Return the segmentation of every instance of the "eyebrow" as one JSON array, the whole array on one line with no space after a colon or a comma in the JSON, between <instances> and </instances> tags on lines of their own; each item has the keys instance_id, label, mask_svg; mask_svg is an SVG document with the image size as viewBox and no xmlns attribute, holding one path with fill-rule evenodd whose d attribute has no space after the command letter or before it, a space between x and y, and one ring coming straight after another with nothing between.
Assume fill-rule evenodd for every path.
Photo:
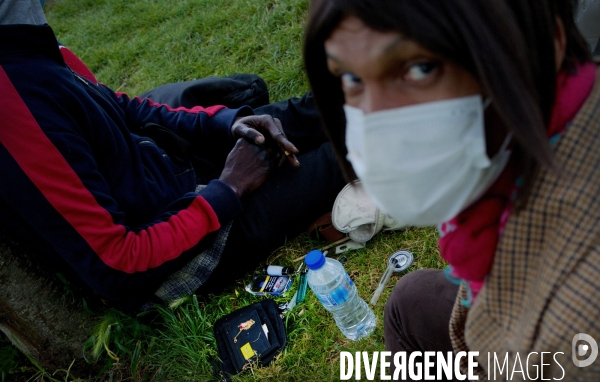
<instances>
[{"instance_id":1,"label":"eyebrow","mask_svg":"<svg viewBox=\"0 0 600 382\"><path fill-rule=\"evenodd\" d=\"M386 46L383 50L383 54L386 54L393 50L399 46L406 42L406 38L402 36L399 36L399 37ZM343 63L340 59L332 55L326 50L325 51L326 58L331 60L339 64Z\"/></svg>"},{"instance_id":2,"label":"eyebrow","mask_svg":"<svg viewBox=\"0 0 600 382\"><path fill-rule=\"evenodd\" d=\"M406 38L402 36L399 36L396 40L392 41L383 51L385 53L387 53L391 51L396 48L396 47L405 43L406 42Z\"/></svg>"}]
</instances>

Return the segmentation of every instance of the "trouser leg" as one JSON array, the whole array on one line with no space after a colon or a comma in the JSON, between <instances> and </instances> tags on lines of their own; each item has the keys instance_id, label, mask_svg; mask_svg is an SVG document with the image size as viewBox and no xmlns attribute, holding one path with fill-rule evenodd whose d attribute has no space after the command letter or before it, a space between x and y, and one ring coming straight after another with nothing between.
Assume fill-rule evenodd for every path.
<instances>
[{"instance_id":1,"label":"trouser leg","mask_svg":"<svg viewBox=\"0 0 600 382\"><path fill-rule=\"evenodd\" d=\"M386 350L393 353L406 352L407 361L411 353L417 351L422 352L431 351L448 353L452 351L449 330L450 315L458 292L458 286L448 281L442 270L418 270L402 277L396 285L386 304L384 315L384 333ZM393 376L395 368L392 361L391 370ZM423 357L417 357L418 362L423 362ZM430 370L430 374L435 375L435 370ZM411 380L407 371L407 380Z\"/></svg>"},{"instance_id":2,"label":"trouser leg","mask_svg":"<svg viewBox=\"0 0 600 382\"><path fill-rule=\"evenodd\" d=\"M155 102L173 107L182 107L191 108L197 106L207 107L217 105L224 105L230 108L238 108L246 105L254 108L269 104L269 98L266 83L259 76L250 74L237 74L225 77L210 77L191 81L163 84L140 95L144 98L149 98Z\"/></svg>"},{"instance_id":3,"label":"trouser leg","mask_svg":"<svg viewBox=\"0 0 600 382\"><path fill-rule=\"evenodd\" d=\"M324 143L317 149L300 156L301 168L294 168L286 163L280 170L274 173L256 190L243 201L244 210L241 216L235 219L219 264L200 291L205 293L215 291L223 287L252 270L269 256L272 251L306 230L316 218L331 210L335 198L345 183L329 143Z\"/></svg>"}]
</instances>

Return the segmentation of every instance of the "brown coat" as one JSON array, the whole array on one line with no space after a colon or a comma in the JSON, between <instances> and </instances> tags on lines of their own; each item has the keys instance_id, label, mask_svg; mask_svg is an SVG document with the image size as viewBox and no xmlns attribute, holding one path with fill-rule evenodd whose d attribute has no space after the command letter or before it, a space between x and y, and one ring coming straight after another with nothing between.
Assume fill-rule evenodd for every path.
<instances>
[{"instance_id":1,"label":"brown coat","mask_svg":"<svg viewBox=\"0 0 600 382\"><path fill-rule=\"evenodd\" d=\"M457 298L450 321L450 334L455 351L479 351L480 376L485 380L488 374L488 352L495 352L501 366L504 360L505 354L509 354L508 372L512 373L518 351L524 375L518 362L512 380L534 379L539 371L534 364L541 365L540 352L553 352L544 356L544 379L555 378L565 381L600 381L600 358L589 367L577 368L572 360L572 339L578 333L589 334L600 344L600 71L597 71L596 81L593 91L569 128L554 146L555 155L565 174L561 175L542 169L534 178L532 192L525 208L510 217L500 241L488 280L471 309L462 308ZM506 366L502 378L496 366L496 380L509 379ZM526 362L529 352L539 352L529 358L529 369ZM465 296L465 288L461 286L458 297ZM491 355L491 370L495 358ZM495 375L490 369L490 379Z\"/></svg>"}]
</instances>

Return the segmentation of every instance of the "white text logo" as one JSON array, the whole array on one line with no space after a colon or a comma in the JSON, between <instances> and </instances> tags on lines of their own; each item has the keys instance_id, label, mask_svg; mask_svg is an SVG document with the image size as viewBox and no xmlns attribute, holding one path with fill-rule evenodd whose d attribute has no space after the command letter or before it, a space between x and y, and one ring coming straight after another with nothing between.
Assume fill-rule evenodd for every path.
<instances>
[{"instance_id":1,"label":"white text logo","mask_svg":"<svg viewBox=\"0 0 600 382\"><path fill-rule=\"evenodd\" d=\"M406 380L408 376L412 380L440 380L444 377L451 380L479 380L473 373L478 364L474 359L480 352L459 352L455 355L451 352L411 352L409 356L404 352L391 353L387 351L375 352L371 355L367 352L357 352L353 354L345 351L340 353L340 380L348 380L354 377L355 380L361 380L363 370L367 380L374 380L379 369L378 380L402 380ZM462 373L459 365L463 358L467 358L468 370L467 374ZM394 368L393 376L388 373L392 364ZM435 373L430 372L435 365ZM422 357L422 361L417 359Z\"/></svg>"}]
</instances>

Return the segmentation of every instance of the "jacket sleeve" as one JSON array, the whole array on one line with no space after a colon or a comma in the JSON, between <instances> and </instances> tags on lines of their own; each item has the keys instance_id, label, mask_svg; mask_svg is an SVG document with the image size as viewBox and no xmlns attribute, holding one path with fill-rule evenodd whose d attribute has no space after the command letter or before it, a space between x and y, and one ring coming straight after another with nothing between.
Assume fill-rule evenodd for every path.
<instances>
[{"instance_id":1,"label":"jacket sleeve","mask_svg":"<svg viewBox=\"0 0 600 382\"><path fill-rule=\"evenodd\" d=\"M231 134L231 128L236 118L253 114L251 107L243 107L239 109L230 109L219 105L206 108L199 106L188 108L181 107L173 108L164 104L158 104L147 98L136 97L132 98L123 93L116 93L102 85L98 85L106 92L113 95L122 110L126 119L126 123L132 133L146 135L142 128L146 123L155 123L171 130L192 144L195 154L213 164L223 165L229 152L233 149L236 141Z\"/></svg>"},{"instance_id":2,"label":"jacket sleeve","mask_svg":"<svg viewBox=\"0 0 600 382\"><path fill-rule=\"evenodd\" d=\"M214 180L201 194L190 192L176 198L150 222L128 227L125 214L111 195L109 187L98 168L93 151L68 111L53 113L51 129L42 128L4 71L0 67L0 101L4 106L0 112L4 127L0 131L0 197L18 213L34 231L55 249L79 274L91 287L104 297L114 300L127 301L153 292L166 275L197 253L194 249L206 235L218 229L221 221L229 221L241 211L241 205L234 192L225 184Z\"/></svg>"},{"instance_id":3,"label":"jacket sleeve","mask_svg":"<svg viewBox=\"0 0 600 382\"><path fill-rule=\"evenodd\" d=\"M143 133L139 129L147 123L155 123L173 130L177 134L190 142L205 156L209 157L229 152L233 148L235 141L231 134L231 128L236 118L253 114L252 108L246 106L239 109L231 109L218 105L205 108L201 106L190 108L179 107L174 109L168 105L156 103L147 98L134 97L130 98L126 93L113 93L117 101L125 114L127 124L133 133ZM113 92L108 88L104 87L109 92Z\"/></svg>"},{"instance_id":4,"label":"jacket sleeve","mask_svg":"<svg viewBox=\"0 0 600 382\"><path fill-rule=\"evenodd\" d=\"M230 128L236 118L253 114L251 107L243 107L239 109L229 109L221 105L217 105L206 108L199 106L191 108L177 107L156 103L147 98L136 97L130 98L126 93L116 92L99 82L87 66L68 48L59 44L61 54L66 64L83 80L87 81L93 86L98 86L108 97L117 101L126 117L126 121L131 128L133 132L139 132L139 128L149 122L155 123L173 129L176 133L195 144L201 145L205 142L211 142L214 146L214 142L232 141Z\"/></svg>"},{"instance_id":5,"label":"jacket sleeve","mask_svg":"<svg viewBox=\"0 0 600 382\"><path fill-rule=\"evenodd\" d=\"M208 140L212 141L226 139L232 139L230 129L235 119L241 116L253 114L251 108L247 107L239 109L229 109L221 105L217 105L205 108L201 106L190 108L179 107L174 109L168 105L156 103L147 98L142 98L138 96L131 98L126 93L114 93L118 102L125 113L129 126L140 126L146 123L151 122L170 127L178 134L192 141L197 142Z\"/></svg>"}]
</instances>

